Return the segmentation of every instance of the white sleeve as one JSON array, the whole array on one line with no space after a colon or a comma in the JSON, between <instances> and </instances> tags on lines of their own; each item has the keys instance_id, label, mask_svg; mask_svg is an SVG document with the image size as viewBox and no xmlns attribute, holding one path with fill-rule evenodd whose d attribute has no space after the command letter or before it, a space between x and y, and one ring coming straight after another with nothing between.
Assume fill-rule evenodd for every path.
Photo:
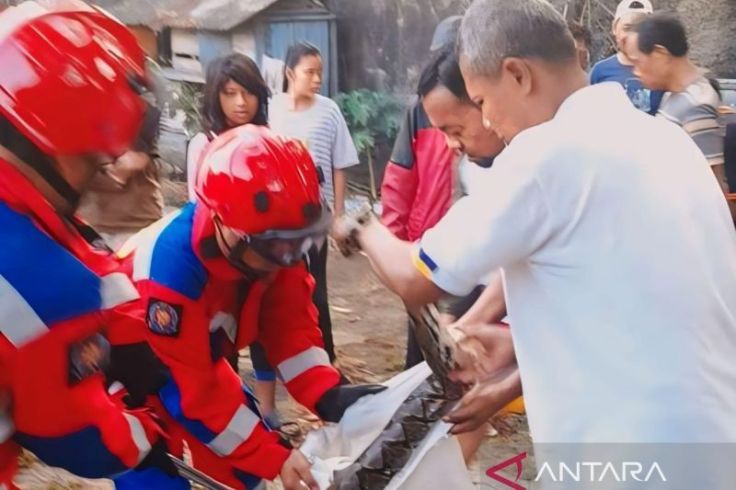
<instances>
[{"instance_id":1,"label":"white sleeve","mask_svg":"<svg viewBox=\"0 0 736 490\"><path fill-rule=\"evenodd\" d=\"M489 273L499 268L525 259L532 255L551 235L548 206L541 187L534 176L520 172L516 173L512 172L494 172L493 176L484 180L482 191L461 198L434 228L427 231L415 247L413 259L416 267L439 287L450 294L461 296L468 294Z\"/></svg>"},{"instance_id":2,"label":"white sleeve","mask_svg":"<svg viewBox=\"0 0 736 490\"><path fill-rule=\"evenodd\" d=\"M195 187L196 177L199 160L204 149L208 143L208 139L204 133L197 133L190 141L187 148L186 166L187 168L187 187L189 200L193 202L196 200Z\"/></svg>"},{"instance_id":3,"label":"white sleeve","mask_svg":"<svg viewBox=\"0 0 736 490\"><path fill-rule=\"evenodd\" d=\"M344 169L358 164L359 160L357 152L345 120L339 108L336 104L334 108L336 112L336 126L333 144L332 157L332 166L336 169Z\"/></svg>"}]
</instances>

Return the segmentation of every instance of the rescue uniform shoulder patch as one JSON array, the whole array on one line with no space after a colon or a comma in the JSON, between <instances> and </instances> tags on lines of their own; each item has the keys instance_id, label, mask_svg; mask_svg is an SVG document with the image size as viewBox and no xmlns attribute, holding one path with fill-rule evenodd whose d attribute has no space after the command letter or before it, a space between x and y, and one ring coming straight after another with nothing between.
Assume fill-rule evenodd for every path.
<instances>
[{"instance_id":1,"label":"rescue uniform shoulder patch","mask_svg":"<svg viewBox=\"0 0 736 490\"><path fill-rule=\"evenodd\" d=\"M110 345L106 338L100 334L95 334L85 339L75 343L70 346L68 352L68 376L69 384L73 386L84 380L105 370L109 367L110 359Z\"/></svg>"},{"instance_id":2,"label":"rescue uniform shoulder patch","mask_svg":"<svg viewBox=\"0 0 736 490\"><path fill-rule=\"evenodd\" d=\"M157 335L172 337L178 336L180 329L182 310L182 306L172 304L167 302L152 298L149 302L147 310L146 322L150 331Z\"/></svg>"}]
</instances>

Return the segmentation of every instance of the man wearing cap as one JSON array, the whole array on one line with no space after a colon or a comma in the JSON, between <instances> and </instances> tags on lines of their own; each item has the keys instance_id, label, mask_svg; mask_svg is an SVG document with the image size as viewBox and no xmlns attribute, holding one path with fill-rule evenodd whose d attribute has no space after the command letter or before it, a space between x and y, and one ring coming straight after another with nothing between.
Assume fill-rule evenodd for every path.
<instances>
[{"instance_id":1,"label":"man wearing cap","mask_svg":"<svg viewBox=\"0 0 736 490\"><path fill-rule=\"evenodd\" d=\"M617 52L611 56L595 64L590 73L590 83L595 84L606 82L617 82L623 86L631 100L637 108L653 115L657 112L663 93L659 91L654 91L644 87L633 71L633 63L623 50L626 37L635 23L643 17L653 13L653 7L650 0L623 0L617 7L612 26L612 30L616 43Z\"/></svg>"}]
</instances>

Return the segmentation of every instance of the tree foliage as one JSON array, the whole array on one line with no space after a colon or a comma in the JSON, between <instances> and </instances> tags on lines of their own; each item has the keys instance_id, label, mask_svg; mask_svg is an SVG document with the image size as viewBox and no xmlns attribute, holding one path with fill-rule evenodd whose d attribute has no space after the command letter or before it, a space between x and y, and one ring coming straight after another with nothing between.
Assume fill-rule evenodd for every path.
<instances>
[{"instance_id":1,"label":"tree foliage","mask_svg":"<svg viewBox=\"0 0 736 490\"><path fill-rule=\"evenodd\" d=\"M385 93L362 89L338 94L335 99L345 117L355 145L358 152L368 155L372 154L378 139L392 140L395 136L398 129L400 115L402 108L393 96Z\"/></svg>"}]
</instances>

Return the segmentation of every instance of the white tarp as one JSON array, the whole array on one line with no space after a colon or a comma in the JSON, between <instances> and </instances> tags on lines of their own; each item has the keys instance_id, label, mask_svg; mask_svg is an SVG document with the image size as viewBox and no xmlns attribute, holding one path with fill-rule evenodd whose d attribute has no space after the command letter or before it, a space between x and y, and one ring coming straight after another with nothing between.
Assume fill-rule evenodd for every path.
<instances>
[{"instance_id":1,"label":"white tarp","mask_svg":"<svg viewBox=\"0 0 736 490\"><path fill-rule=\"evenodd\" d=\"M383 383L388 388L380 393L362 398L347 410L339 424L330 425L310 433L300 449L306 455L314 460L312 471L322 490L326 490L331 484L333 472L351 465L381 433L406 398L432 374L426 363L422 363L409 370L403 372ZM388 489L416 490L430 488L451 488L457 490L473 490L473 486L466 469L457 439L447 435L450 425L441 421L436 423L416 450L407 464L390 482Z\"/></svg>"}]
</instances>

